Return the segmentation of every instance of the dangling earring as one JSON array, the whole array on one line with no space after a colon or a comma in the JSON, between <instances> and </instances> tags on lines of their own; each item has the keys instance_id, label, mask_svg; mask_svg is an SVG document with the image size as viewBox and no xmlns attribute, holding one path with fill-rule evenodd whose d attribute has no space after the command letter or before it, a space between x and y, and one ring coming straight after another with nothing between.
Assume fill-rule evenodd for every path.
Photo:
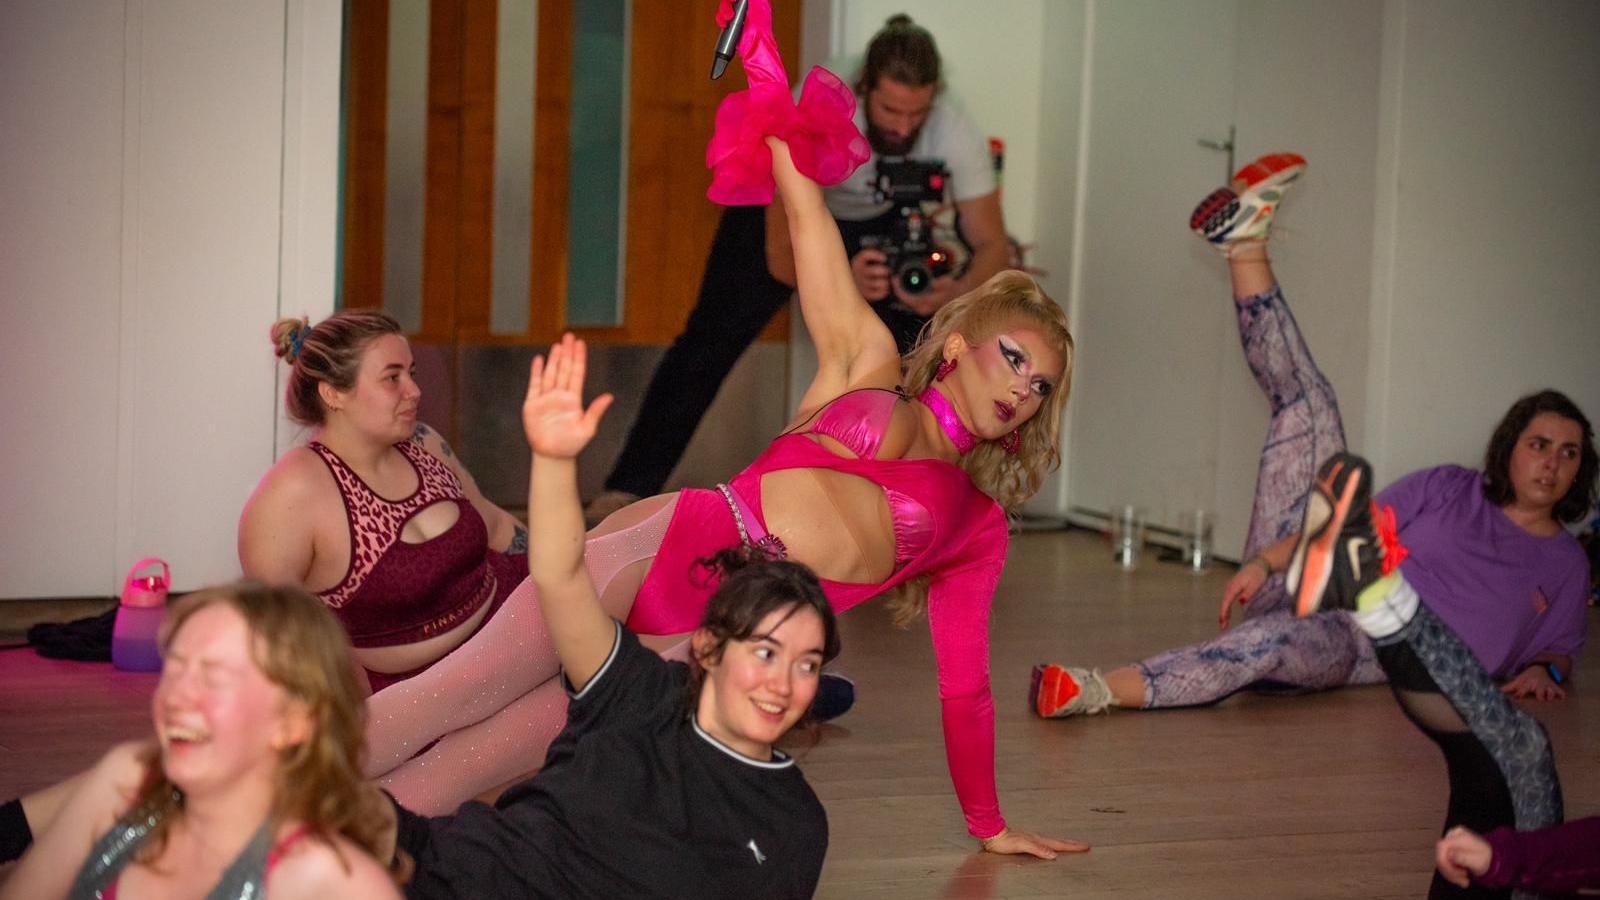
<instances>
[{"instance_id":1,"label":"dangling earring","mask_svg":"<svg viewBox=\"0 0 1600 900\"><path fill-rule=\"evenodd\" d=\"M1007 455L1013 456L1017 455L1020 445L1020 434L1019 430L1015 430L1000 438L999 443Z\"/></svg>"},{"instance_id":2,"label":"dangling earring","mask_svg":"<svg viewBox=\"0 0 1600 900\"><path fill-rule=\"evenodd\" d=\"M942 359L937 366L935 377L935 381L943 381L952 372L957 368L957 361L954 359Z\"/></svg>"}]
</instances>

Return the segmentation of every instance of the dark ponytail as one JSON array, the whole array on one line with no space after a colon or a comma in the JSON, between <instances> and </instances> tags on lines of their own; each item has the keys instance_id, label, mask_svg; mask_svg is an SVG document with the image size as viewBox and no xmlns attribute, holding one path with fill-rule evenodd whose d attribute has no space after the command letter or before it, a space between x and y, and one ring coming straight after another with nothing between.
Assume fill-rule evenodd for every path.
<instances>
[{"instance_id":1,"label":"dark ponytail","mask_svg":"<svg viewBox=\"0 0 1600 900\"><path fill-rule=\"evenodd\" d=\"M941 60L933 36L924 28L914 23L909 15L901 13L890 17L869 43L860 77L856 85L857 93L863 96L876 87L884 77L913 88L941 86Z\"/></svg>"}]
</instances>

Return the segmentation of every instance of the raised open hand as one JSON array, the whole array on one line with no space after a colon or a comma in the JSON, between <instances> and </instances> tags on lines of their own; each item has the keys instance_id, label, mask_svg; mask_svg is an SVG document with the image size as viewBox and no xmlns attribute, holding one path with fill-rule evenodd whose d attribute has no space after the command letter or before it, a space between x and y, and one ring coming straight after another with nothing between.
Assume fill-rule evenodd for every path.
<instances>
[{"instance_id":1,"label":"raised open hand","mask_svg":"<svg viewBox=\"0 0 1600 900\"><path fill-rule=\"evenodd\" d=\"M550 350L548 360L536 354L531 366L529 384L523 408L524 429L530 447L536 455L552 458L574 458L592 440L600 420L613 401L612 395L605 394L595 398L587 409L583 407L582 392L586 371L586 344L568 332Z\"/></svg>"}]
</instances>

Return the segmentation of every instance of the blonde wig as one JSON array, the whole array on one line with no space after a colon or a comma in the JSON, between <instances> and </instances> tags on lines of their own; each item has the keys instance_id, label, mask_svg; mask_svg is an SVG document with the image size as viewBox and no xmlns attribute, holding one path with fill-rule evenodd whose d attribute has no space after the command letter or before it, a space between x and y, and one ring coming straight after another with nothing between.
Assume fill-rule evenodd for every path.
<instances>
[{"instance_id":1,"label":"blonde wig","mask_svg":"<svg viewBox=\"0 0 1600 900\"><path fill-rule=\"evenodd\" d=\"M1039 490L1047 474L1059 466L1060 419L1070 391L1075 346L1064 311L1026 273L1007 269L941 308L925 326L916 345L902 358L903 386L909 395L917 396L933 382L949 336L959 333L969 346L975 346L1008 329L1023 327L1035 330L1063 359L1063 371L1052 392L1044 399L1037 413L1018 429L1020 444L1016 455L1007 454L997 441L984 441L960 459L960 465L980 490L996 500L1009 515ZM906 625L926 609L926 578L918 578L901 585L889 602L897 624Z\"/></svg>"}]
</instances>

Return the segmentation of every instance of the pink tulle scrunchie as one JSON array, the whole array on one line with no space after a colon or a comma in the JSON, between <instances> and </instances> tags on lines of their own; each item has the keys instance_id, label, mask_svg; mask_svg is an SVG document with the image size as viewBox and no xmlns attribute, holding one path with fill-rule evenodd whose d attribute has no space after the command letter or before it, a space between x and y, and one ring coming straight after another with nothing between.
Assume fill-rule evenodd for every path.
<instances>
[{"instance_id":1,"label":"pink tulle scrunchie","mask_svg":"<svg viewBox=\"0 0 1600 900\"><path fill-rule=\"evenodd\" d=\"M745 28L738 49L750 86L725 98L717 110L714 133L707 147L706 163L713 173L708 199L723 205L763 205L771 203L775 187L771 172L771 156L763 138L771 134L787 142L797 170L823 186L841 182L870 157L870 149L854 122L856 94L827 68L814 67L806 77L798 105L794 104L771 29L771 12L768 0L750 0ZM732 18L732 0L722 0L717 18L720 27Z\"/></svg>"}]
</instances>

